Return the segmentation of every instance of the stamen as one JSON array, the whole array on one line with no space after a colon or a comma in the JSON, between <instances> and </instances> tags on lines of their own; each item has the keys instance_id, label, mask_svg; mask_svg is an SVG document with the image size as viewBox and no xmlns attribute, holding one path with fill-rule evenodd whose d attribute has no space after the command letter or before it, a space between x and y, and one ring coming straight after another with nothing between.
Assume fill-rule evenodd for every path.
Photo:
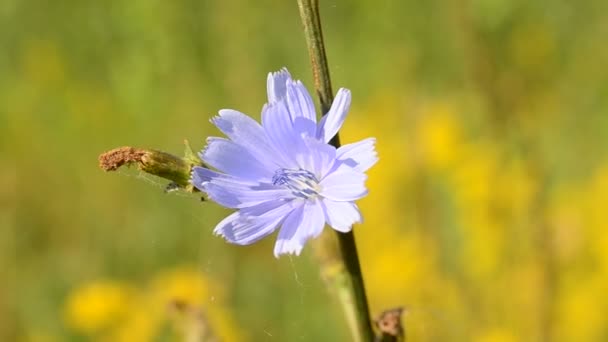
<instances>
[{"instance_id":1,"label":"stamen","mask_svg":"<svg viewBox=\"0 0 608 342\"><path fill-rule=\"evenodd\" d=\"M281 168L276 171L272 179L274 185L284 186L292 191L293 195L300 198L307 199L317 195L319 191L319 182L312 172L301 169L296 170L292 169L287 169Z\"/></svg>"}]
</instances>

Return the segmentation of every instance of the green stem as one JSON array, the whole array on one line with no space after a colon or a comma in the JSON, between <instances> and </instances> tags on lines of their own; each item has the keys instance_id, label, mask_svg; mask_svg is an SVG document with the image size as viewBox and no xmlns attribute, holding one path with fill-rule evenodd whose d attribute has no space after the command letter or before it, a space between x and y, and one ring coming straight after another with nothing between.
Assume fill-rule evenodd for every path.
<instances>
[{"instance_id":1,"label":"green stem","mask_svg":"<svg viewBox=\"0 0 608 342\"><path fill-rule=\"evenodd\" d=\"M339 248L327 241L327 238L320 240L316 249L321 261L322 271L329 286L333 288L340 300L353 336L354 341L373 341L374 336L360 264L353 231L346 233L337 233ZM322 114L328 113L333 100L333 95L324 44L317 0L298 0L300 15L302 20L312 66L315 88L319 97ZM337 148L341 145L337 133L330 143Z\"/></svg>"}]
</instances>

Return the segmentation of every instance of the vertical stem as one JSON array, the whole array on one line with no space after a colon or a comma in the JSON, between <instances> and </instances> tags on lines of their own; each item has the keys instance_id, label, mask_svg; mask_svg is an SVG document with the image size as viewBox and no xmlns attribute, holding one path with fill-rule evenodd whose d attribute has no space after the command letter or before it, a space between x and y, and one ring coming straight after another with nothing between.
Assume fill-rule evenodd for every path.
<instances>
[{"instance_id":1,"label":"vertical stem","mask_svg":"<svg viewBox=\"0 0 608 342\"><path fill-rule=\"evenodd\" d=\"M311 61L315 87L320 100L322 114L324 114L330 109L333 99L333 94L323 39L318 4L318 0L298 0L298 4L301 18L303 23L305 36ZM337 139L336 145L339 145L339 139Z\"/></svg>"},{"instance_id":2,"label":"vertical stem","mask_svg":"<svg viewBox=\"0 0 608 342\"><path fill-rule=\"evenodd\" d=\"M352 333L354 341L373 341L374 336L358 254L353 231L346 233L337 233L339 252L334 245L325 241L319 242L321 266L329 284L336 291L341 303ZM324 45L319 12L318 0L298 0L298 5L307 43L312 66L315 88L320 101L322 114L329 112L333 99L333 95ZM337 133L330 143L336 148L340 146L339 137Z\"/></svg>"},{"instance_id":3,"label":"vertical stem","mask_svg":"<svg viewBox=\"0 0 608 342\"><path fill-rule=\"evenodd\" d=\"M353 231L346 233L341 233L337 232L340 249L346 269L351 281L353 301L348 304L356 306L349 310L354 310L356 315L358 333L364 341L372 341L374 337L372 325L370 318L368 305L365 288Z\"/></svg>"}]
</instances>

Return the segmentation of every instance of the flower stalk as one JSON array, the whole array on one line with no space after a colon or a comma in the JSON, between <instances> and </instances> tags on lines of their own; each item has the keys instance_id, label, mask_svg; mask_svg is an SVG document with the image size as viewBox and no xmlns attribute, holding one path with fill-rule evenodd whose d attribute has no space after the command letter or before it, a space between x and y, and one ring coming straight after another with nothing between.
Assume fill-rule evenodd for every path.
<instances>
[{"instance_id":1,"label":"flower stalk","mask_svg":"<svg viewBox=\"0 0 608 342\"><path fill-rule=\"evenodd\" d=\"M315 243L315 251L320 261L323 276L330 289L335 292L343 308L354 341L374 341L374 336L362 274L353 229L346 233L337 232L338 247L334 241L335 237L329 234L323 234ZM323 38L319 12L318 0L297 0L311 62L315 89L319 98L322 114L328 113L333 101L333 95ZM339 135L337 133L330 142L336 148L340 147Z\"/></svg>"}]
</instances>

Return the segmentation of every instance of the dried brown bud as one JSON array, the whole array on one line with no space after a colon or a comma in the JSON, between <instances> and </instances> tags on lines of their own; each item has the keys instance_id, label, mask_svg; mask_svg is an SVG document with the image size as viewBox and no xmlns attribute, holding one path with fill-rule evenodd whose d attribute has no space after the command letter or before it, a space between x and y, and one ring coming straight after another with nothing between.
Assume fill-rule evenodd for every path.
<instances>
[{"instance_id":1,"label":"dried brown bud","mask_svg":"<svg viewBox=\"0 0 608 342\"><path fill-rule=\"evenodd\" d=\"M375 341L389 342L388 341L405 341L405 331L403 326L401 320L403 313L407 311L402 307L397 308L389 309L381 313L375 321L376 326L380 332L380 334Z\"/></svg>"},{"instance_id":2,"label":"dried brown bud","mask_svg":"<svg viewBox=\"0 0 608 342\"><path fill-rule=\"evenodd\" d=\"M190 174L193 166L202 165L199 159L192 156L194 156L186 142L186 157L181 158L165 152L147 149L140 149L132 147L121 147L105 152L99 156L99 165L105 171L114 171L125 165L129 166L133 164L137 165L138 169L150 174L167 179L171 181L178 186L189 191L195 191L190 184Z\"/></svg>"}]
</instances>

